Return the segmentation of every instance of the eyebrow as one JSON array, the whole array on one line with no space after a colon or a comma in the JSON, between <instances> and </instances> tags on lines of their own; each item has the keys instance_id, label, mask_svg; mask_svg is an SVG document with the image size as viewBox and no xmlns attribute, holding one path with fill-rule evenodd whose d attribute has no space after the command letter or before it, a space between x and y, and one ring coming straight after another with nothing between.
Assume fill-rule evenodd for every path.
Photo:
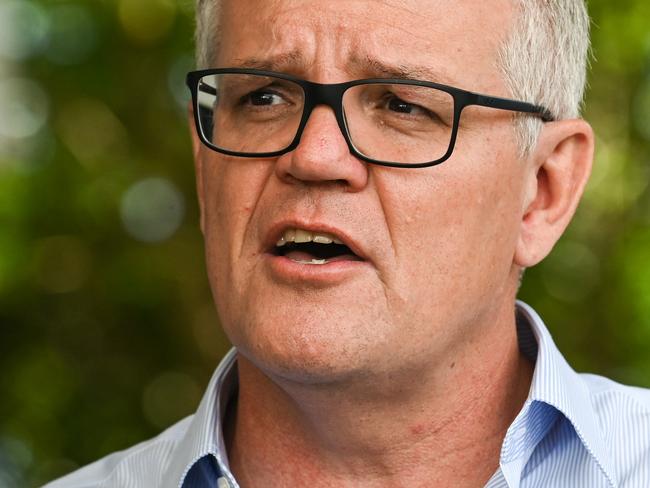
<instances>
[{"instance_id":1,"label":"eyebrow","mask_svg":"<svg viewBox=\"0 0 650 488\"><path fill-rule=\"evenodd\" d=\"M347 71L357 73L364 78L391 78L427 81L444 84L454 84L453 79L438 70L424 66L400 64L393 64L368 56L361 56L353 55L346 64ZM305 73L308 64L303 54L299 49L264 58L252 57L235 59L234 62L237 67L279 72L285 72L291 74Z\"/></svg>"},{"instance_id":2,"label":"eyebrow","mask_svg":"<svg viewBox=\"0 0 650 488\"><path fill-rule=\"evenodd\" d=\"M453 80L440 71L434 69L430 67L414 65L396 64L387 63L368 56L353 56L349 62L350 67L355 71L361 72L365 76L373 78L393 78L417 80L427 81L445 84L453 84Z\"/></svg>"},{"instance_id":3,"label":"eyebrow","mask_svg":"<svg viewBox=\"0 0 650 488\"><path fill-rule=\"evenodd\" d=\"M298 50L292 51L271 56L267 58L259 58L255 57L234 59L237 67L271 71L282 72L294 72L301 71L306 65L304 55Z\"/></svg>"}]
</instances>

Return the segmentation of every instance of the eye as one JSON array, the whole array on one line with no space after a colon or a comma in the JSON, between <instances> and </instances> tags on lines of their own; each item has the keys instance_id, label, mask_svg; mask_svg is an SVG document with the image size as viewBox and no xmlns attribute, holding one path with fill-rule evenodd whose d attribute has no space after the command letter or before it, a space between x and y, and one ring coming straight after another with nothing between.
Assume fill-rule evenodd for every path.
<instances>
[{"instance_id":1,"label":"eye","mask_svg":"<svg viewBox=\"0 0 650 488\"><path fill-rule=\"evenodd\" d=\"M244 102L250 103L251 105L258 106L268 106L277 105L281 104L285 102L282 96L272 91L264 90L259 90L249 94L245 97Z\"/></svg>"},{"instance_id":2,"label":"eye","mask_svg":"<svg viewBox=\"0 0 650 488\"><path fill-rule=\"evenodd\" d=\"M421 115L430 116L430 111L418 105L407 102L393 95L388 101L387 106L388 109L394 112L405 114L414 115Z\"/></svg>"}]
</instances>

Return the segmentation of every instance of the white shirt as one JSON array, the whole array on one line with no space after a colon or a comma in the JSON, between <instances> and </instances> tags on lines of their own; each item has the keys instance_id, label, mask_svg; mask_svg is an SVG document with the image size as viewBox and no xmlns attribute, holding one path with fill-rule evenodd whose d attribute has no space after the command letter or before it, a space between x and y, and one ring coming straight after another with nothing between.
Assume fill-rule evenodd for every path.
<instances>
[{"instance_id":1,"label":"white shirt","mask_svg":"<svg viewBox=\"0 0 650 488\"><path fill-rule=\"evenodd\" d=\"M621 385L600 376L576 373L560 354L540 317L526 304L517 301L517 326L520 350L536 363L529 395L522 409L507 431L501 450L500 466L485 488L531 488L535 487L572 488L650 488L650 390ZM172 426L158 436L128 449L108 456L63 478L48 484L45 488L205 488L239 488L230 470L223 435L223 419L227 403L237 391L236 352L233 348L217 367L196 413Z\"/></svg>"}]
</instances>

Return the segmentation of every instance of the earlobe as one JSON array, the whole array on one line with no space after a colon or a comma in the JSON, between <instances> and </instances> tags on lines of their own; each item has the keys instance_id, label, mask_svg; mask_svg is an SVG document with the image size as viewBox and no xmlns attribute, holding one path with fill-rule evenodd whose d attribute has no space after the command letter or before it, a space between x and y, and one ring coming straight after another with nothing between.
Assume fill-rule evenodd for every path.
<instances>
[{"instance_id":1,"label":"earlobe","mask_svg":"<svg viewBox=\"0 0 650 488\"><path fill-rule=\"evenodd\" d=\"M190 102L188 112L188 123L190 130L190 135L192 143L192 148L195 170L196 185L200 214L200 227L203 234L205 227L204 223L205 217L204 204L203 173L201 159L201 144L196 130L195 123L194 113L192 104Z\"/></svg>"},{"instance_id":2,"label":"earlobe","mask_svg":"<svg viewBox=\"0 0 650 488\"><path fill-rule=\"evenodd\" d=\"M588 123L580 119L574 119L548 123L543 129L536 147L529 160L530 168L525 188L524 203L520 232L515 252L514 263L524 268L534 266L547 256L568 225L575 212L591 172L594 146L593 132Z\"/></svg>"}]
</instances>

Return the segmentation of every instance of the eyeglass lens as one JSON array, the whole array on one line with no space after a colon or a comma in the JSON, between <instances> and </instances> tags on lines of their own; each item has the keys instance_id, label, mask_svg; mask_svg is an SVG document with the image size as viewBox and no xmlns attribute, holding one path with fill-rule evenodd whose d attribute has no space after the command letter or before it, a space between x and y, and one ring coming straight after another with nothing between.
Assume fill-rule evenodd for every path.
<instances>
[{"instance_id":1,"label":"eyeglass lens","mask_svg":"<svg viewBox=\"0 0 650 488\"><path fill-rule=\"evenodd\" d=\"M454 99L449 93L434 88L407 84L371 83L351 86L343 95L343 112L350 141L359 153L373 160L406 164L419 164L439 159L446 154L452 137L454 118ZM218 148L240 153L261 153L281 151L290 145L298 131L305 103L304 89L293 81L266 76L245 74L218 74L201 77L198 87L198 118L201 131L205 139Z\"/></svg>"}]
</instances>

